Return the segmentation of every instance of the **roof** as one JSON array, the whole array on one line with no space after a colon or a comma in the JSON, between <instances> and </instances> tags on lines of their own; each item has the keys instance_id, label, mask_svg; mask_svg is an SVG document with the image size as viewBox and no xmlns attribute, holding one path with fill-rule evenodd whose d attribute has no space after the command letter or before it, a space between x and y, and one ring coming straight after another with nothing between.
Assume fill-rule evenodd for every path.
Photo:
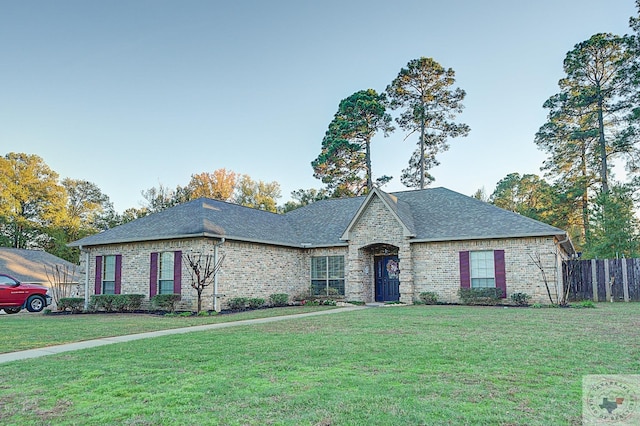
<instances>
[{"instance_id":1,"label":"roof","mask_svg":"<svg viewBox=\"0 0 640 426\"><path fill-rule=\"evenodd\" d=\"M216 200L201 198L147 216L74 242L71 246L89 246L133 242L198 237L213 237L297 247L314 247L348 245L342 239L373 197L379 197L402 226L406 236L417 242L546 236L555 236L561 239L567 235L563 230L444 188L425 189L388 193L376 188L368 196L321 200L284 214L271 213Z\"/></svg>"},{"instance_id":2,"label":"roof","mask_svg":"<svg viewBox=\"0 0 640 426\"><path fill-rule=\"evenodd\" d=\"M44 284L48 284L53 277L56 267L63 273L65 269L70 274L76 274L71 278L73 282L78 282L78 266L74 264L44 251L20 249L0 247L0 273L6 274L11 276L22 282L26 282Z\"/></svg>"}]
</instances>

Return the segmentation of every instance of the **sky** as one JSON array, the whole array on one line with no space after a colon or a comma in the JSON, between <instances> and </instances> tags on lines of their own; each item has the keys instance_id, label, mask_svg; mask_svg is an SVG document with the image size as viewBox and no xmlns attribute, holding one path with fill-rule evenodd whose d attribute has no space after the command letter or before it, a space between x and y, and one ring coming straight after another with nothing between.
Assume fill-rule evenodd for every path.
<instances>
[{"instance_id":1,"label":"sky","mask_svg":"<svg viewBox=\"0 0 640 426\"><path fill-rule=\"evenodd\" d=\"M141 191L161 185L171 188L188 185L191 175L223 168L260 180L280 183L283 205L293 190L323 187L309 164L320 154L322 138L342 99L369 87L381 93L410 60L428 56L456 73L456 86L466 91L465 108L457 120L471 126L469 137L450 140L450 150L438 156L441 165L429 171L436 179L432 185L471 195L482 187L489 196L499 180L511 172L540 174L545 155L534 144L534 135L547 118L542 103L557 92L564 56L578 43L599 32L629 33L628 19L637 14L634 0L447 0L332 0L210 1L180 0L74 1L0 0L0 156L13 151L37 155L62 178L85 180L95 183L110 199L118 212L145 204ZM388 174L394 179L382 189L389 191L406 190L399 178L419 140L398 130L388 137L376 136L372 144L373 178Z\"/></svg>"}]
</instances>

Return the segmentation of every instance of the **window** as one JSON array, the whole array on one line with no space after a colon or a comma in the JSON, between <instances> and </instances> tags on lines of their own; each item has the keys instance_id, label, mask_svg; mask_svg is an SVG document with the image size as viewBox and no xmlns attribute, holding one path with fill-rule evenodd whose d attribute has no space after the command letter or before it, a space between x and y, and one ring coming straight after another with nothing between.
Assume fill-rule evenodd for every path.
<instances>
[{"instance_id":1,"label":"window","mask_svg":"<svg viewBox=\"0 0 640 426\"><path fill-rule=\"evenodd\" d=\"M495 287L495 279L494 256L493 251L471 251L470 256L471 288L480 288Z\"/></svg>"},{"instance_id":2,"label":"window","mask_svg":"<svg viewBox=\"0 0 640 426\"><path fill-rule=\"evenodd\" d=\"M159 254L158 277L158 294L172 294L174 291L174 252L163 252Z\"/></svg>"},{"instance_id":3,"label":"window","mask_svg":"<svg viewBox=\"0 0 640 426\"><path fill-rule=\"evenodd\" d=\"M324 256L320 257L311 257L311 289L313 295L326 296L336 296L345 294L344 261L344 256Z\"/></svg>"},{"instance_id":4,"label":"window","mask_svg":"<svg viewBox=\"0 0 640 426\"><path fill-rule=\"evenodd\" d=\"M102 294L116 294L116 255L108 255L103 257L102 282Z\"/></svg>"}]
</instances>

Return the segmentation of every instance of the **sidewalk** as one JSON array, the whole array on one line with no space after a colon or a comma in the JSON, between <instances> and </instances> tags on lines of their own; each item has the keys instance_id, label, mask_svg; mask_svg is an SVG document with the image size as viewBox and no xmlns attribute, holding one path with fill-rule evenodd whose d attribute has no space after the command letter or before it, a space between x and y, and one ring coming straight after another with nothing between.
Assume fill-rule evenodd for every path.
<instances>
[{"instance_id":1,"label":"sidewalk","mask_svg":"<svg viewBox=\"0 0 640 426\"><path fill-rule=\"evenodd\" d=\"M260 324L323 315L366 309L363 305L355 307L346 307L323 311L298 314L264 318L237 321L164 330L120 336L102 338L47 347L0 354L0 364L13 361L39 357L111 344L175 334L180 334L248 325Z\"/></svg>"}]
</instances>

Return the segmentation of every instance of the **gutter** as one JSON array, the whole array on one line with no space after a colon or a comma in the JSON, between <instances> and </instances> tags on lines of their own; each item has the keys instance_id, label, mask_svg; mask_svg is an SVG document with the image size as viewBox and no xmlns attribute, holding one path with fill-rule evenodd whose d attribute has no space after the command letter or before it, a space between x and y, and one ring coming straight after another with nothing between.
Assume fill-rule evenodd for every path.
<instances>
[{"instance_id":1,"label":"gutter","mask_svg":"<svg viewBox=\"0 0 640 426\"><path fill-rule=\"evenodd\" d=\"M88 312L89 304L89 259L90 259L89 255L89 251L83 251L83 247L81 244L79 247L81 254L84 252L86 256L85 261L85 271L84 300L84 310Z\"/></svg>"},{"instance_id":2,"label":"gutter","mask_svg":"<svg viewBox=\"0 0 640 426\"><path fill-rule=\"evenodd\" d=\"M214 311L219 312L220 310L218 304L218 274L219 270L216 270L214 276L213 300L213 305ZM225 238L223 237L219 242L214 244L214 268L216 268L218 263L218 247L225 243Z\"/></svg>"}]
</instances>

